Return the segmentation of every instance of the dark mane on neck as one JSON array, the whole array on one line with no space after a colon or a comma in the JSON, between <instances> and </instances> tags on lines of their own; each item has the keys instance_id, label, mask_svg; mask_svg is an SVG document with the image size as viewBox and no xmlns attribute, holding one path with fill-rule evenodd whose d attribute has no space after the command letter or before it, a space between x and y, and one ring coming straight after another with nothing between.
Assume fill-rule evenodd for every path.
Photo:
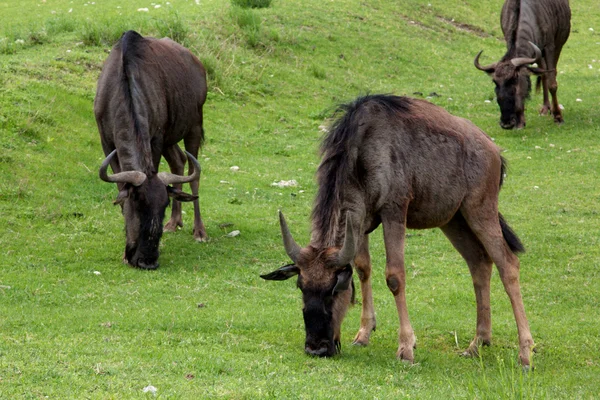
<instances>
[{"instance_id":1,"label":"dark mane on neck","mask_svg":"<svg viewBox=\"0 0 600 400\"><path fill-rule=\"evenodd\" d=\"M131 126L139 151L142 156L142 169L147 173L155 172L152 159L152 154L149 146L150 142L149 132L142 128L139 117L139 112L136 108L135 98L140 96L139 89L136 85L137 79L136 73L144 59L144 51L147 46L146 39L136 32L131 30L124 33L120 40L123 70L121 83L121 87L125 104L128 108L130 115Z\"/></svg>"},{"instance_id":2,"label":"dark mane on neck","mask_svg":"<svg viewBox=\"0 0 600 400\"><path fill-rule=\"evenodd\" d=\"M369 113L370 105L388 113L400 112L404 113L408 111L411 102L409 98L380 94L363 96L350 103L340 105L334 113L335 120L322 142L320 149L322 160L317 171L318 192L316 196L312 213L312 220L313 240L324 246L334 246L340 229L344 229L342 215L346 211L345 207L344 190L349 183L356 182L356 163L359 149L364 131L361 127L361 122Z\"/></svg>"}]
</instances>

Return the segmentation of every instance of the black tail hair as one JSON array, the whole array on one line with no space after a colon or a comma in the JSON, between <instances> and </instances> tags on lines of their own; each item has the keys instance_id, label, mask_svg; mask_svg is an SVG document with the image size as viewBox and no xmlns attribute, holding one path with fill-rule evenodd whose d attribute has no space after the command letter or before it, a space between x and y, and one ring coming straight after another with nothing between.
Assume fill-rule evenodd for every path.
<instances>
[{"instance_id":1,"label":"black tail hair","mask_svg":"<svg viewBox=\"0 0 600 400\"><path fill-rule=\"evenodd\" d=\"M525 248L516 234L504 219L504 217L499 212L499 221L502 231L503 236L505 240L512 252L516 254L520 253L525 252ZM507 161L501 156L501 168L500 187L502 186L506 171L507 167Z\"/></svg>"},{"instance_id":2,"label":"black tail hair","mask_svg":"<svg viewBox=\"0 0 600 400\"><path fill-rule=\"evenodd\" d=\"M525 252L525 248L516 234L504 219L504 217L499 212L499 220L502 231L503 237L508 245L512 252L516 254Z\"/></svg>"}]
</instances>

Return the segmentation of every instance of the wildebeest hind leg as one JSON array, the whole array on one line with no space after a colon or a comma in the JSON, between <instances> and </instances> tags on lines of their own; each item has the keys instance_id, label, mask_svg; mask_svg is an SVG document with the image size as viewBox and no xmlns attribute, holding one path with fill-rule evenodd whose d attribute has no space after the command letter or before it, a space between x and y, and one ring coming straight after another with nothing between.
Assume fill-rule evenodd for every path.
<instances>
[{"instance_id":1,"label":"wildebeest hind leg","mask_svg":"<svg viewBox=\"0 0 600 400\"><path fill-rule=\"evenodd\" d=\"M491 341L491 319L490 296L490 284L492 269L492 261L481 243L472 231L459 211L447 225L440 227L442 231L465 260L469 268L473 282L477 306L477 319L476 334L469 346L463 354L465 356L473 356L478 355L479 347L483 345L489 345Z\"/></svg>"},{"instance_id":2,"label":"wildebeest hind leg","mask_svg":"<svg viewBox=\"0 0 600 400\"><path fill-rule=\"evenodd\" d=\"M169 166L172 173L180 176L184 174L184 165L187 158L178 145L174 145L164 151L163 155ZM182 227L183 225L181 209L181 203L173 198L171 201L171 216L169 220L164 226L164 230L172 232L176 231L178 227ZM183 184L173 184L174 188L181 190Z\"/></svg>"},{"instance_id":3,"label":"wildebeest hind leg","mask_svg":"<svg viewBox=\"0 0 600 400\"><path fill-rule=\"evenodd\" d=\"M368 241L368 235L364 235L360 243L358 251L354 261L357 273L359 277L362 297L362 306L360 328L354 339L353 344L365 346L368 345L371 333L376 329L376 321L373 301L371 281L371 264Z\"/></svg>"},{"instance_id":4,"label":"wildebeest hind leg","mask_svg":"<svg viewBox=\"0 0 600 400\"><path fill-rule=\"evenodd\" d=\"M407 307L405 291L406 283L406 276L404 262L404 245L406 225L406 208L403 210L397 209L389 210L382 217L382 222L384 233L384 241L386 252L386 282L388 287L394 296L400 323L399 338L399 345L397 353L397 358L408 361L412 363L414 360L414 349L416 346L416 341L413 329L410 322Z\"/></svg>"},{"instance_id":5,"label":"wildebeest hind leg","mask_svg":"<svg viewBox=\"0 0 600 400\"><path fill-rule=\"evenodd\" d=\"M519 336L519 357L522 365L527 368L530 364L530 357L534 344L525 312L519 282L519 271L520 265L518 257L511 251L503 236L496 204L492 204L492 198L473 202L471 207L466 206L461 209L467 222L484 247L491 258L496 265L502 282L511 302Z\"/></svg>"}]
</instances>

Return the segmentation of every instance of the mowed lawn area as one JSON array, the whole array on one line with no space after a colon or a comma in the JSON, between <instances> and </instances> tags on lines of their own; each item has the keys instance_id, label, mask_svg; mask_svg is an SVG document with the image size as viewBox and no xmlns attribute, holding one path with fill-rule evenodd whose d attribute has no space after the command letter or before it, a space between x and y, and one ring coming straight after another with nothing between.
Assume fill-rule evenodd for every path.
<instances>
[{"instance_id":1,"label":"mowed lawn area","mask_svg":"<svg viewBox=\"0 0 600 400\"><path fill-rule=\"evenodd\" d=\"M526 110L526 129L502 131L492 80L472 65L475 55L482 49L481 64L497 62L506 51L499 20L502 1L442 0L369 1L347 0L272 1L267 8L244 8L226 0L128 0L0 0L0 399L258 398L595 399L600 392L600 6L597 0L572 1L572 29L558 65L558 95L566 121L559 127L549 116L538 116L543 96L533 90ZM394 299L385 282L385 255L380 228L370 235L377 327L367 348L350 345L360 323L360 305L350 308L342 327L342 353L324 360L305 356L301 295L294 280L267 283L258 276L289 262L281 242L277 211L283 210L296 240L305 246L310 238L310 215L317 188L314 174L319 162L319 144L337 105L368 93L390 93L426 99L480 126L503 149L509 168L500 197L500 210L528 250L520 256L522 293L536 348L533 371L523 372L518 363L518 339L511 306L495 269L492 278L492 346L483 348L478 359L459 356L475 335L476 307L472 281L466 264L439 230L410 231L406 240L407 302L417 341L414 365L396 359L398 320ZM162 236L159 270L142 271L122 264L125 236L116 187L97 178L103 155L93 112L96 83L108 51L123 32L130 29L155 37L171 36L196 54L208 70L209 91L204 110L206 141L201 153L200 205L210 241L197 244L192 237L193 208L184 203L184 228ZM294 179L295 186L276 185Z\"/></svg>"}]
</instances>

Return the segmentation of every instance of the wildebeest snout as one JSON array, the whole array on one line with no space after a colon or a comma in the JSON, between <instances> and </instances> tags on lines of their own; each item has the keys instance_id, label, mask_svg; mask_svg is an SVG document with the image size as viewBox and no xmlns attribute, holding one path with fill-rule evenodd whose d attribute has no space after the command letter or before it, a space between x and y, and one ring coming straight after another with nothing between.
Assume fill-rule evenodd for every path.
<instances>
[{"instance_id":1,"label":"wildebeest snout","mask_svg":"<svg viewBox=\"0 0 600 400\"><path fill-rule=\"evenodd\" d=\"M307 341L305 345L305 352L309 355L319 357L330 357L336 354L335 348L332 344L325 340L323 340L316 345L312 344Z\"/></svg>"}]
</instances>

